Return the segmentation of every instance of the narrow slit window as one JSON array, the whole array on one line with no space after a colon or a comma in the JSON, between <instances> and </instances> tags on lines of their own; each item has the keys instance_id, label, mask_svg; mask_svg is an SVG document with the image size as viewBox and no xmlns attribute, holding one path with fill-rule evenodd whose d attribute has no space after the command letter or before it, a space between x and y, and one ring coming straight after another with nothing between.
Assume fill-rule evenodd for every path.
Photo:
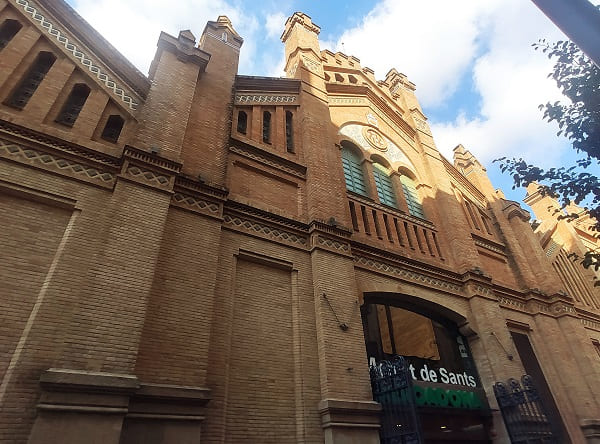
<instances>
[{"instance_id":1,"label":"narrow slit window","mask_svg":"<svg viewBox=\"0 0 600 444\"><path fill-rule=\"evenodd\" d=\"M294 153L294 149L293 128L293 113L289 111L285 111L285 120L286 142L286 148L287 152Z\"/></svg>"},{"instance_id":2,"label":"narrow slit window","mask_svg":"<svg viewBox=\"0 0 600 444\"><path fill-rule=\"evenodd\" d=\"M121 116L117 115L110 115L106 123L100 138L113 143L117 142L122 130L124 124L124 120Z\"/></svg>"},{"instance_id":3,"label":"narrow slit window","mask_svg":"<svg viewBox=\"0 0 600 444\"><path fill-rule=\"evenodd\" d=\"M237 132L245 135L247 132L247 113L244 111L240 110L239 112L238 110L237 128Z\"/></svg>"},{"instance_id":4,"label":"narrow slit window","mask_svg":"<svg viewBox=\"0 0 600 444\"><path fill-rule=\"evenodd\" d=\"M354 202L349 201L349 205L350 211L353 228L355 231L359 231L359 229L357 217L356 210Z\"/></svg>"},{"instance_id":5,"label":"narrow slit window","mask_svg":"<svg viewBox=\"0 0 600 444\"><path fill-rule=\"evenodd\" d=\"M7 45L14 37L22 27L21 23L16 20L10 19L6 19L0 27L0 50L7 46Z\"/></svg>"},{"instance_id":6,"label":"narrow slit window","mask_svg":"<svg viewBox=\"0 0 600 444\"><path fill-rule=\"evenodd\" d=\"M409 176L401 175L401 182L404 195L408 208L410 214L421 218L425 218L422 205L419 199L415 184L413 180Z\"/></svg>"},{"instance_id":7,"label":"narrow slit window","mask_svg":"<svg viewBox=\"0 0 600 444\"><path fill-rule=\"evenodd\" d=\"M380 226L377 212L374 210L372 210L372 215L374 223L376 233L377 237L381 239L382 237L381 230Z\"/></svg>"},{"instance_id":8,"label":"narrow slit window","mask_svg":"<svg viewBox=\"0 0 600 444\"><path fill-rule=\"evenodd\" d=\"M7 105L17 109L23 109L27 104L54 63L56 58L51 52L41 51L38 55L32 65L6 102Z\"/></svg>"},{"instance_id":9,"label":"narrow slit window","mask_svg":"<svg viewBox=\"0 0 600 444\"><path fill-rule=\"evenodd\" d=\"M76 84L71 91L56 120L57 123L60 123L66 126L72 127L77 119L90 93L90 88L84 84Z\"/></svg>"},{"instance_id":10,"label":"narrow slit window","mask_svg":"<svg viewBox=\"0 0 600 444\"><path fill-rule=\"evenodd\" d=\"M267 111L263 111L263 123L262 127L263 137L263 142L266 143L270 144L271 142L271 113Z\"/></svg>"}]
</instances>

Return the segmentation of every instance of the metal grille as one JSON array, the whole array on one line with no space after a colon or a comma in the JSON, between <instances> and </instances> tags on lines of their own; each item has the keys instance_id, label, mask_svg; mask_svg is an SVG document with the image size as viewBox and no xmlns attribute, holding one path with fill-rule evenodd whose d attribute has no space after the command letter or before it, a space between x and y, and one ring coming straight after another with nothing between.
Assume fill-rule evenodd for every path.
<instances>
[{"instance_id":1,"label":"metal grille","mask_svg":"<svg viewBox=\"0 0 600 444\"><path fill-rule=\"evenodd\" d=\"M543 444L558 443L555 432L543 406L539 395L533 384L532 376L524 375L521 379L522 385L516 379L510 378L507 383L497 382L494 386L494 392L500 408L512 444Z\"/></svg>"},{"instance_id":2,"label":"metal grille","mask_svg":"<svg viewBox=\"0 0 600 444\"><path fill-rule=\"evenodd\" d=\"M380 430L381 444L419 444L423 442L421 436L417 414L415 397L412 385L412 379L405 360L401 355L390 361L383 361L370 367L371 381L374 399L382 405L382 426Z\"/></svg>"}]
</instances>

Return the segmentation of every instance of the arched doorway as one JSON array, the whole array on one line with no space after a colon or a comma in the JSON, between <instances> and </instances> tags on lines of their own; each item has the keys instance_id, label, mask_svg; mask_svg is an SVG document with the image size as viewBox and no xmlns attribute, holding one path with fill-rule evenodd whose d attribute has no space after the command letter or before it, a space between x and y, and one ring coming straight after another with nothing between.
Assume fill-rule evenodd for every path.
<instances>
[{"instance_id":1,"label":"arched doorway","mask_svg":"<svg viewBox=\"0 0 600 444\"><path fill-rule=\"evenodd\" d=\"M420 428L422 443L491 443L492 418L487 400L466 337L461 334L458 327L467 321L464 317L446 308L425 300L405 295L380 293L365 293L361 311L367 356L371 366L387 365L397 356L403 356L408 376L412 381L412 389L414 393L414 407ZM407 397L402 393L402 400Z\"/></svg>"}]
</instances>

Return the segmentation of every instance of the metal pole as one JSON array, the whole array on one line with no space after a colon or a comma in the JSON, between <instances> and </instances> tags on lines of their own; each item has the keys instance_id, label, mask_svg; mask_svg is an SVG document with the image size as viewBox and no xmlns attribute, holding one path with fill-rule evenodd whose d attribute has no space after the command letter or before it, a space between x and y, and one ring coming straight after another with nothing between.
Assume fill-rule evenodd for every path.
<instances>
[{"instance_id":1,"label":"metal pole","mask_svg":"<svg viewBox=\"0 0 600 444\"><path fill-rule=\"evenodd\" d=\"M534 4L564 32L587 56L591 58L596 65L600 67L600 10L587 0L532 0Z\"/></svg>"}]
</instances>

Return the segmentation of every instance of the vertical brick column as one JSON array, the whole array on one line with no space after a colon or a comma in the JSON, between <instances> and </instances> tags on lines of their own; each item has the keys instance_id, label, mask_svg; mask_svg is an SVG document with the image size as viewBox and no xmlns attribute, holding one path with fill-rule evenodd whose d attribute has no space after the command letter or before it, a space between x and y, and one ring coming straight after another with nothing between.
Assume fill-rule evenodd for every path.
<instances>
[{"instance_id":1,"label":"vertical brick column","mask_svg":"<svg viewBox=\"0 0 600 444\"><path fill-rule=\"evenodd\" d=\"M102 210L107 217L98 219L100 225L78 235L92 239L101 234L103 240L92 253L87 269L79 270L87 276L79 289L79 297L68 308L72 312L64 320L60 357L50 364L58 371L51 375L54 382L45 385L42 379L42 399L38 405L39 412L29 442L33 444L50 442L62 430L61 441L66 444L81 442L81 436L100 437L102 443L118 443L120 426L127 409L128 395L137 388L137 378L133 375L138 352L149 294L152 284L175 175L181 166L165 159L149 156L143 151L126 147L122 168L111 196ZM75 391L78 395L66 395Z\"/></svg>"},{"instance_id":2,"label":"vertical brick column","mask_svg":"<svg viewBox=\"0 0 600 444\"><path fill-rule=\"evenodd\" d=\"M147 151L157 147L163 157L176 161L180 160L181 152L185 133L190 116L194 94L199 73L204 71L210 57L206 52L194 47L195 37L188 31L181 31L177 39L162 31L158 43L158 49L150 69L150 76L152 84L148 97L140 113L140 129L135 142L136 146Z\"/></svg>"},{"instance_id":3,"label":"vertical brick column","mask_svg":"<svg viewBox=\"0 0 600 444\"><path fill-rule=\"evenodd\" d=\"M202 51L210 54L210 62L205 71L199 77L193 97L193 102L190 115L190 122L185 135L182 157L184 173L195 178L199 177L204 181L221 185L225 183L226 162L231 130L231 116L233 104L233 87L238 66L239 54L243 39L239 36L226 16L219 16L218 20L208 22L200 39L199 47ZM252 131L257 132L256 121L252 121ZM262 131L259 124L258 131Z\"/></svg>"},{"instance_id":4,"label":"vertical brick column","mask_svg":"<svg viewBox=\"0 0 600 444\"><path fill-rule=\"evenodd\" d=\"M316 326L322 400L319 405L326 444L354 442L379 443L378 431L380 406L372 398L359 303L359 297L354 274L354 266L347 241L331 231L337 231L313 224L311 236L312 250L311 257L316 317Z\"/></svg>"}]
</instances>

